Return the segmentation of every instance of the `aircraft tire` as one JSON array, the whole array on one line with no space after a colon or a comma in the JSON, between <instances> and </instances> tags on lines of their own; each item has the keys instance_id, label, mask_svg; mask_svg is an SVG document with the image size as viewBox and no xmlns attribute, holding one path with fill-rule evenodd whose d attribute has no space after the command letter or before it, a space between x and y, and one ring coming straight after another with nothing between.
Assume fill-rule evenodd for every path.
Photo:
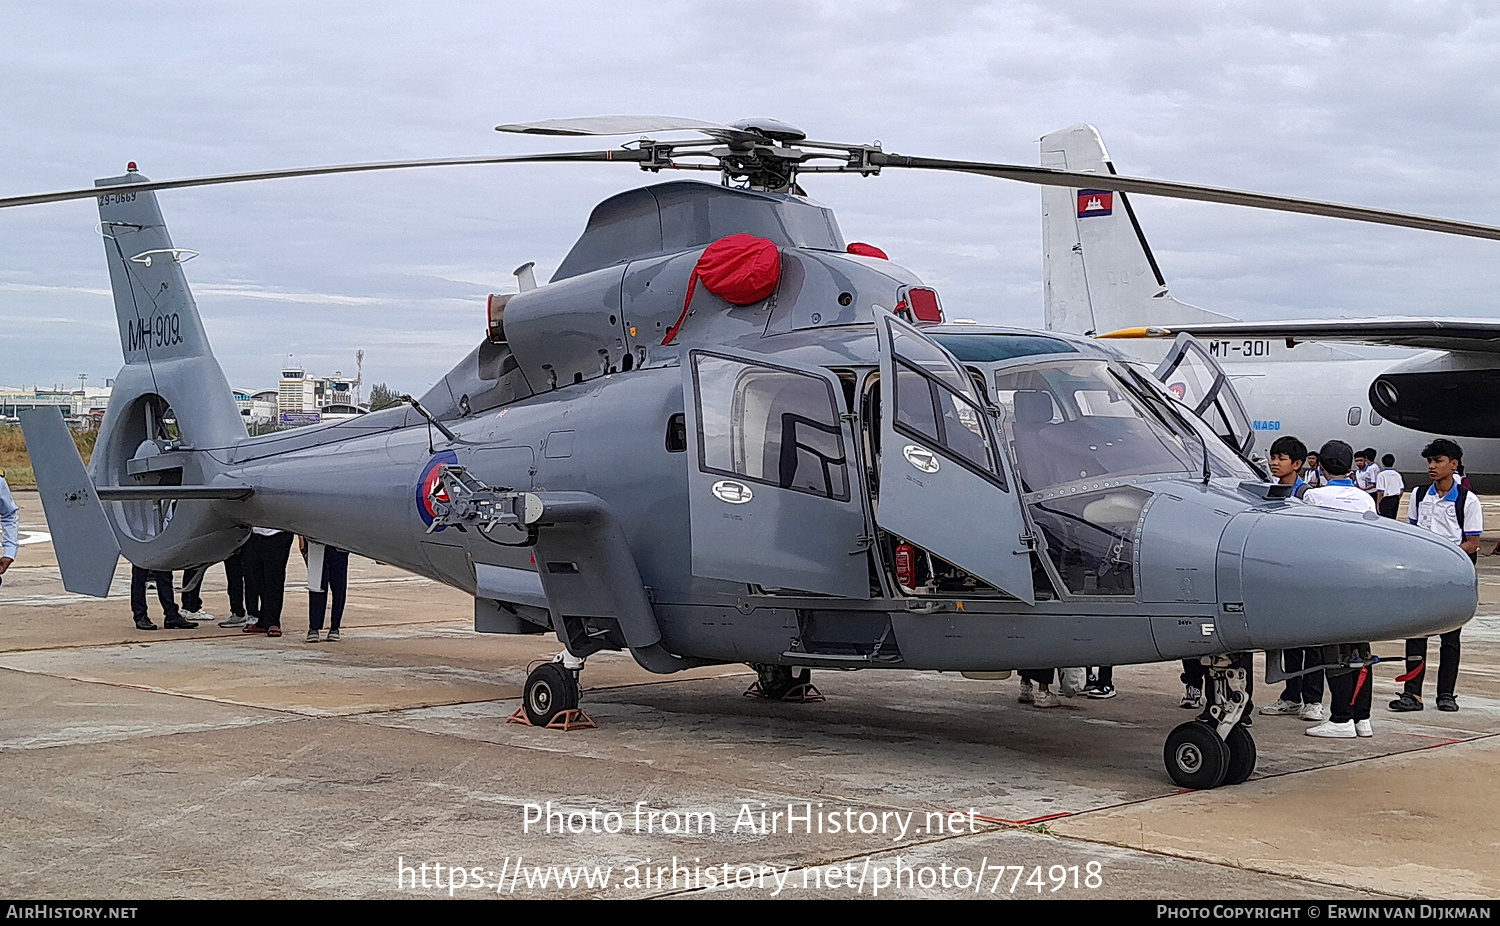
<instances>
[{"instance_id":1,"label":"aircraft tire","mask_svg":"<svg viewBox=\"0 0 1500 926\"><path fill-rule=\"evenodd\" d=\"M545 726L563 711L577 708L579 701L579 689L572 672L565 669L558 663L545 663L528 674L523 694L523 706L529 721L535 726Z\"/></svg>"},{"instance_id":2,"label":"aircraft tire","mask_svg":"<svg viewBox=\"0 0 1500 926\"><path fill-rule=\"evenodd\" d=\"M772 700L780 700L800 684L805 684L810 681L810 670L770 664L751 664L757 673L763 696Z\"/></svg>"},{"instance_id":3,"label":"aircraft tire","mask_svg":"<svg viewBox=\"0 0 1500 926\"><path fill-rule=\"evenodd\" d=\"M1194 720L1179 725L1168 735L1164 749L1164 761L1169 775L1178 786L1198 790L1212 789L1223 783L1230 766L1230 749L1209 724Z\"/></svg>"},{"instance_id":4,"label":"aircraft tire","mask_svg":"<svg viewBox=\"0 0 1500 926\"><path fill-rule=\"evenodd\" d=\"M1252 735L1244 726L1236 723L1225 742L1229 752L1228 766L1222 785L1237 785L1248 779L1255 769L1257 761L1257 751Z\"/></svg>"}]
</instances>

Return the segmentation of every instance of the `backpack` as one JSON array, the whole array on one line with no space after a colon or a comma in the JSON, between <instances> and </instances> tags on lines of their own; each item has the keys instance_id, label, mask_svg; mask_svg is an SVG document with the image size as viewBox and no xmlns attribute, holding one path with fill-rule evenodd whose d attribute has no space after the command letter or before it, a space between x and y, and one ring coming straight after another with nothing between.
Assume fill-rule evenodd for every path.
<instances>
[{"instance_id":1,"label":"backpack","mask_svg":"<svg viewBox=\"0 0 1500 926\"><path fill-rule=\"evenodd\" d=\"M1470 490L1461 483L1457 483L1457 495L1455 501L1455 513L1460 533L1463 534L1466 503ZM1435 491L1434 484L1413 489L1412 514L1417 514L1421 500L1425 499L1429 492Z\"/></svg>"},{"instance_id":2,"label":"backpack","mask_svg":"<svg viewBox=\"0 0 1500 926\"><path fill-rule=\"evenodd\" d=\"M1461 537L1463 535L1466 504L1470 491L1463 483L1456 481L1457 489L1457 495L1455 499L1455 513ZM1415 489L1411 506L1413 514L1417 514L1420 501L1426 497L1429 491L1434 491L1434 483ZM1477 553L1469 553L1470 558L1477 564Z\"/></svg>"}]
</instances>

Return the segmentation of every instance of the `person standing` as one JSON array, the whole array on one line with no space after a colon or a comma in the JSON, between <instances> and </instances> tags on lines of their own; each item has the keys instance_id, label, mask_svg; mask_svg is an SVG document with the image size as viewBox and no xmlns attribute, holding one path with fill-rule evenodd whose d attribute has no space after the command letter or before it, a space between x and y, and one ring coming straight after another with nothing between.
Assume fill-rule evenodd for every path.
<instances>
[{"instance_id":1,"label":"person standing","mask_svg":"<svg viewBox=\"0 0 1500 926\"><path fill-rule=\"evenodd\" d=\"M195 629L199 624L185 619L181 614L175 599L172 572L151 570L132 564L131 581L131 606L135 627L140 630L158 630L158 626L150 619L147 608L146 589L148 580L154 581L158 598L164 613L164 626L168 629Z\"/></svg>"},{"instance_id":2,"label":"person standing","mask_svg":"<svg viewBox=\"0 0 1500 926\"><path fill-rule=\"evenodd\" d=\"M294 535L284 531L255 527L243 548L245 575L246 608L258 617L255 622L245 624L242 633L265 633L269 636L278 637L282 635L281 618L285 590L286 568Z\"/></svg>"},{"instance_id":3,"label":"person standing","mask_svg":"<svg viewBox=\"0 0 1500 926\"><path fill-rule=\"evenodd\" d=\"M1404 491L1404 481L1400 473L1394 469L1395 456L1388 453L1381 458L1382 468L1376 477L1376 496L1377 508L1381 516L1392 519L1397 519L1401 495Z\"/></svg>"},{"instance_id":4,"label":"person standing","mask_svg":"<svg viewBox=\"0 0 1500 926\"><path fill-rule=\"evenodd\" d=\"M1330 719L1304 731L1308 736L1331 738L1371 737L1373 733L1370 717L1372 688L1369 667L1327 673L1327 684L1330 694ZM1353 452L1347 443L1335 440L1324 444L1319 453L1322 468L1330 478L1326 486L1308 491L1303 498L1309 503L1322 507L1357 512L1375 512L1375 503L1371 496L1358 488L1349 476L1353 461ZM1369 645L1367 641L1352 644L1367 650Z\"/></svg>"},{"instance_id":5,"label":"person standing","mask_svg":"<svg viewBox=\"0 0 1500 926\"><path fill-rule=\"evenodd\" d=\"M1372 500L1378 501L1376 484L1380 468L1376 462L1377 451L1372 448L1367 448L1357 452L1354 461L1354 480L1357 487L1371 496Z\"/></svg>"},{"instance_id":6,"label":"person standing","mask_svg":"<svg viewBox=\"0 0 1500 926\"><path fill-rule=\"evenodd\" d=\"M1300 673L1287 679L1282 695L1277 701L1260 709L1260 714L1270 716L1295 716L1307 721L1321 721L1327 718L1321 703L1324 692L1324 674L1322 670L1308 671L1322 666L1321 649L1313 647L1282 650L1283 672ZM1287 435L1277 439L1270 448L1269 463L1271 474L1280 484L1290 486L1292 497L1304 499L1309 488L1299 475L1307 454L1306 446L1297 437Z\"/></svg>"},{"instance_id":7,"label":"person standing","mask_svg":"<svg viewBox=\"0 0 1500 926\"><path fill-rule=\"evenodd\" d=\"M1061 702L1057 694L1050 689L1054 682L1056 671L1050 668L1041 670L1027 669L1020 671L1021 685L1018 701L1023 704L1030 704L1035 707L1044 709L1061 706Z\"/></svg>"},{"instance_id":8,"label":"person standing","mask_svg":"<svg viewBox=\"0 0 1500 926\"><path fill-rule=\"evenodd\" d=\"M1415 487L1409 508L1409 522L1455 543L1476 563L1483 526L1483 506L1478 496L1460 483L1462 449L1455 441L1437 438L1425 447L1422 454L1427 461L1431 485ZM1406 673L1399 679L1405 683L1400 697L1388 704L1391 711L1410 712L1423 710L1422 690L1426 672L1426 657L1429 637L1406 640ZM1453 712L1458 710L1455 693L1460 659L1460 627L1440 636L1440 659L1437 683L1437 706L1440 711Z\"/></svg>"},{"instance_id":9,"label":"person standing","mask_svg":"<svg viewBox=\"0 0 1500 926\"><path fill-rule=\"evenodd\" d=\"M1113 666L1091 667L1086 685L1082 692L1085 697L1100 700L1114 698L1117 693L1113 683Z\"/></svg>"},{"instance_id":10,"label":"person standing","mask_svg":"<svg viewBox=\"0 0 1500 926\"><path fill-rule=\"evenodd\" d=\"M227 584L227 594L231 613L230 617L219 623L219 627L242 627L248 623L250 619L247 615L246 600L246 587L243 560L244 543L223 561Z\"/></svg>"},{"instance_id":11,"label":"person standing","mask_svg":"<svg viewBox=\"0 0 1500 926\"><path fill-rule=\"evenodd\" d=\"M1306 458L1306 467L1301 477L1309 488L1319 488L1325 486L1327 481L1321 467L1318 454L1309 452Z\"/></svg>"},{"instance_id":12,"label":"person standing","mask_svg":"<svg viewBox=\"0 0 1500 926\"><path fill-rule=\"evenodd\" d=\"M1307 449L1304 443L1294 436L1287 435L1279 438L1271 445L1269 456L1269 468L1273 479L1279 484L1291 487L1290 495L1299 499L1303 498L1309 486L1301 475L1303 467L1308 457Z\"/></svg>"},{"instance_id":13,"label":"person standing","mask_svg":"<svg viewBox=\"0 0 1500 926\"><path fill-rule=\"evenodd\" d=\"M332 643L340 640L340 628L347 595L349 552L333 546L323 546L320 592L312 590L313 581L310 574L309 589L309 630L305 642L317 643L331 595L332 603L327 640ZM299 542L304 560L308 557L307 542L305 538L300 538Z\"/></svg>"},{"instance_id":14,"label":"person standing","mask_svg":"<svg viewBox=\"0 0 1500 926\"><path fill-rule=\"evenodd\" d=\"M213 621L214 615L204 612L201 594L202 583L211 564L204 564L190 567L184 570L181 587L181 611L184 618L197 621Z\"/></svg>"},{"instance_id":15,"label":"person standing","mask_svg":"<svg viewBox=\"0 0 1500 926\"><path fill-rule=\"evenodd\" d=\"M19 509L14 501L2 470L0 473L0 581L3 581L3 576L17 557L19 544Z\"/></svg>"}]
</instances>

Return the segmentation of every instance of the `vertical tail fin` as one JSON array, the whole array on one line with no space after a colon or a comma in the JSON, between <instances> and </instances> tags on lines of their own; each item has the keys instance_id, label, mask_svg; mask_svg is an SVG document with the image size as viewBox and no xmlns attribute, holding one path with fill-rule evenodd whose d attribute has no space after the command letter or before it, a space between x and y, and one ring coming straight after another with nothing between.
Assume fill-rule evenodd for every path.
<instances>
[{"instance_id":1,"label":"vertical tail fin","mask_svg":"<svg viewBox=\"0 0 1500 926\"><path fill-rule=\"evenodd\" d=\"M1168 293L1166 284L1125 193L1109 190L1108 177L1116 172L1097 130L1092 125L1080 125L1048 134L1041 139L1041 164L1045 167L1099 173L1100 181L1094 189L1043 188L1044 301L1046 329L1082 334L1101 333L1132 326L1213 322L1233 319L1179 302Z\"/></svg>"},{"instance_id":2,"label":"vertical tail fin","mask_svg":"<svg viewBox=\"0 0 1500 926\"><path fill-rule=\"evenodd\" d=\"M230 386L212 352L181 264L192 253L173 246L154 192L133 190L130 185L147 181L133 167L127 175L97 180L102 231L124 358L91 461L92 482L99 487L210 485L223 471L211 450L231 446L248 435ZM196 500L165 504L149 501L111 501L104 505L124 555L133 563L158 570L223 559L243 538L246 530L224 512L223 503ZM168 425L175 418L176 434Z\"/></svg>"},{"instance_id":3,"label":"vertical tail fin","mask_svg":"<svg viewBox=\"0 0 1500 926\"><path fill-rule=\"evenodd\" d=\"M117 380L110 412L116 412L116 401L130 402L137 395L149 392L161 396L175 412L183 441L190 446L221 446L244 438L247 433L222 370L214 357L181 264L192 253L173 246L154 192L133 192L128 186L148 179L133 171L123 176L95 181L104 190L99 198L101 225L125 364Z\"/></svg>"}]
</instances>

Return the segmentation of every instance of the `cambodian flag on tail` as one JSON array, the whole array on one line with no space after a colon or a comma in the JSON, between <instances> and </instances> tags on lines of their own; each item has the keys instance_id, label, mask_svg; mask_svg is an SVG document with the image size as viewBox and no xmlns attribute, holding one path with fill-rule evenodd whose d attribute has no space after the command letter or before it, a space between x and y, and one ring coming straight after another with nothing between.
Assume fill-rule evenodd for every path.
<instances>
[{"instance_id":1,"label":"cambodian flag on tail","mask_svg":"<svg viewBox=\"0 0 1500 926\"><path fill-rule=\"evenodd\" d=\"M1107 216L1112 214L1113 193L1109 191L1084 189L1077 192L1077 217Z\"/></svg>"}]
</instances>

